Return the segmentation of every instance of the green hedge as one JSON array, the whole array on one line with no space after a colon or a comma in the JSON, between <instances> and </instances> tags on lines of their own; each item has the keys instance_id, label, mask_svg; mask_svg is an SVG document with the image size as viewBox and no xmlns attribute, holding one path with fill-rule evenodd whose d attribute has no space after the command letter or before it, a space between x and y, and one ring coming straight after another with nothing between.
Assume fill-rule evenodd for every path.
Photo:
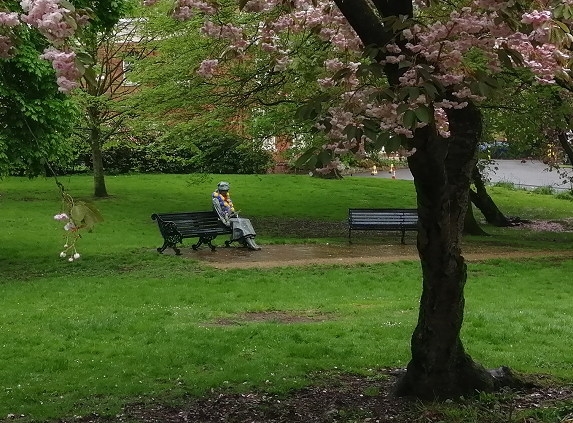
<instances>
[{"instance_id":1,"label":"green hedge","mask_svg":"<svg viewBox=\"0 0 573 423\"><path fill-rule=\"evenodd\" d=\"M263 149L260 143L226 133L201 136L192 142L182 142L168 141L164 142L154 141L147 143L139 143L124 138L106 143L103 148L104 167L106 174L145 173L155 173L178 174L199 172L216 173L251 174L265 173L274 164L271 152ZM91 170L91 154L87 148L78 148L77 158L74 162L57 166L59 174L84 172Z\"/></svg>"}]
</instances>

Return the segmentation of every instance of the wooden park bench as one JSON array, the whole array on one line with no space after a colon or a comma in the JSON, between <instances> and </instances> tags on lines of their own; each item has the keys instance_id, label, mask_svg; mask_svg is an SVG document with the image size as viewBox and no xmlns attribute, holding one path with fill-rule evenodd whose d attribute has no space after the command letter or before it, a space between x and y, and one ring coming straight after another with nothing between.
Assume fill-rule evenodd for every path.
<instances>
[{"instance_id":1,"label":"wooden park bench","mask_svg":"<svg viewBox=\"0 0 573 423\"><path fill-rule=\"evenodd\" d=\"M211 242L219 235L231 234L232 230L221 222L215 211L209 211L186 212L172 213L156 213L152 214L151 218L157 221L160 232L164 240L164 245L156 249L160 254L167 248L173 248L176 254L180 256L180 251L177 247L183 239L190 238L199 238L198 242L191 247L195 250L202 244L207 244L214 252L216 248ZM226 241L227 246L229 241Z\"/></svg>"},{"instance_id":2,"label":"wooden park bench","mask_svg":"<svg viewBox=\"0 0 573 423\"><path fill-rule=\"evenodd\" d=\"M405 245L405 231L417 231L418 227L418 217L416 209L367 209L361 208L359 209L349 209L348 221L349 225L349 242L352 243L351 234L352 230L373 231L397 230L402 232L401 242Z\"/></svg>"}]
</instances>

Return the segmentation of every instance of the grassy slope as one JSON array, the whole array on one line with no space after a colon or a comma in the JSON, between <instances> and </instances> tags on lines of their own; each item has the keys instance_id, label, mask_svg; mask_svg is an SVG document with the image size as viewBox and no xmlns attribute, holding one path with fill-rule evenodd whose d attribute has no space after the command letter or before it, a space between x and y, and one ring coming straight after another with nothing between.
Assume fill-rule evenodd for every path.
<instances>
[{"instance_id":1,"label":"grassy slope","mask_svg":"<svg viewBox=\"0 0 573 423\"><path fill-rule=\"evenodd\" d=\"M184 392L201 393L212 387L230 386L238 390L256 387L278 391L303 384L305 375L312 370L339 368L367 373L370 368L405 365L409 357L408 342L416 320L420 286L420 272L418 263L398 263L370 266L214 271L177 257L160 256L152 249L161 241L155 223L149 219L152 212L209 209L209 193L219 179L230 180L233 199L246 216L280 216L313 219L345 220L348 207L411 207L415 204L413 188L410 182L362 178L328 181L285 175L245 176L218 176L207 180L186 176L144 175L108 178L108 189L115 197L97 202L107 220L80 241L81 261L71 264L59 259L61 225L51 217L59 211L58 193L52 180L7 179L0 183L2 229L0 240L0 417L12 413L44 419L88 412L115 413L122 402L138 397L176 398ZM573 338L573 319L568 311L573 288L570 282L573 261L531 261L523 262L497 261L471 265L467 293L467 311L463 335L469 353L491 368L505 363L521 371L543 371L573 379L573 366L567 341ZM204 325L218 318L233 318L238 312L292 309L311 316L321 312L328 318L323 322L286 325L255 323L223 327ZM541 196L519 197L519 192L496 193L499 203L512 196L528 205L522 217L570 217L573 203ZM63 181L74 197L89 197L92 181L86 177L75 177ZM503 240L506 232L498 231L496 240ZM570 234L560 238L570 242Z\"/></svg>"}]
</instances>

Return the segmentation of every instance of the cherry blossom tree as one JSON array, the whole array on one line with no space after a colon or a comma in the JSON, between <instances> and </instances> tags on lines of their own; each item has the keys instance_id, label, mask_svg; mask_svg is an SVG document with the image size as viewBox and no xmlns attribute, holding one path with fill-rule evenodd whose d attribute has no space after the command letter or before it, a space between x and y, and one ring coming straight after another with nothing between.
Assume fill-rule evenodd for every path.
<instances>
[{"instance_id":1,"label":"cherry blossom tree","mask_svg":"<svg viewBox=\"0 0 573 423\"><path fill-rule=\"evenodd\" d=\"M331 74L319 80L323 91L299 111L299 117L315 119L317 128L324 131L329 141L313 161L326 173L337 167L336 155L351 151L360 154L368 141L391 150L406 149L417 193L419 220L418 247L423 273L423 288L418 323L412 338L412 358L398 388L398 393L425 398L447 398L495 389L508 380L506 371L488 372L465 352L460 337L464 306L463 290L467 276L466 265L461 252L461 235L467 206L470 178L476 159L476 146L482 131L481 114L476 106L498 87L497 76L503 67L519 66L529 69L538 84L553 84L557 80L569 80L568 50L571 37L566 22L573 14L570 0L510 1L482 0L451 3L435 1L343 0L257 0L215 3L207 1L175 0L174 17L185 20L199 13L205 14L206 19L201 31L205 35L227 40L227 48L220 56L207 58L196 72L207 78L217 78L217 68L230 57L240 61L253 59L252 49L265 52L274 72L284 72L293 62L288 35L312 32L340 54L324 62L324 68ZM225 22L225 16L237 16L236 4L244 12L261 17L255 24L246 19L244 26ZM473 68L466 58L477 51L484 66ZM449 14L436 19L443 9L434 5L452 9ZM301 159L309 161L316 152L310 152Z\"/></svg>"},{"instance_id":2,"label":"cherry blossom tree","mask_svg":"<svg viewBox=\"0 0 573 423\"><path fill-rule=\"evenodd\" d=\"M569 82L569 21L573 15L573 2L569 0L477 0L473 1L309 0L222 0L218 3L210 0L175 0L174 17L187 20L198 13L207 16L201 33L227 41L227 47L219 56L207 58L197 71L205 78L216 78L217 67L228 60L243 61L262 57L249 52L255 49L264 52L273 72L283 72L295 63L289 43L291 34L311 33L340 53L323 62L327 76L318 80L323 91L299 110L298 117L316 120L317 129L324 131L328 141L313 161L325 173L337 168L336 155L350 151L361 154L367 141L391 150L402 148L406 151L417 194L419 219L418 248L423 274L423 286L418 323L411 340L412 358L398 387L398 393L425 398L450 398L494 389L505 382L506 371L488 372L465 352L460 337L464 306L463 290L467 277L466 265L461 252L461 235L468 202L470 176L476 160L476 147L482 132L481 116L477 105L498 87L497 76L503 67L523 67L529 69L538 84L553 84L556 80ZM24 0L27 23L34 24L56 43L69 33L67 17L75 12L64 6L64 0ZM61 89L70 89L64 82L77 77L68 65L73 57L47 51L45 57L62 69ZM10 55L12 31L17 22L15 16L3 14L1 18L3 33L0 43L3 55ZM246 19L243 26L228 22L229 17L237 17L240 12L254 14L259 20ZM485 64L481 67L472 67L465 57L477 51ZM437 19L444 9L451 12ZM312 152L302 158L310 160ZM150 5L158 0L145 0ZM80 15L73 22L84 20Z\"/></svg>"}]
</instances>

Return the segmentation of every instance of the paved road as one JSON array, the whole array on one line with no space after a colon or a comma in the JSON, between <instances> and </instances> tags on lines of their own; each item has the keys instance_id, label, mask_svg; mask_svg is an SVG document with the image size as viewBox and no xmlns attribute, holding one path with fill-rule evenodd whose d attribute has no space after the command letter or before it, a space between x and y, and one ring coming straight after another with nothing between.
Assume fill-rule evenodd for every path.
<instances>
[{"instance_id":1,"label":"paved road","mask_svg":"<svg viewBox=\"0 0 573 423\"><path fill-rule=\"evenodd\" d=\"M567 182L563 185L563 179L556 170L549 171L547 166L540 161L528 161L522 164L520 160L495 160L489 169L488 176L492 183L501 181L514 183L516 185L531 188L542 186L551 186L559 190L568 190L572 188L571 183ZM398 169L396 172L396 179L413 180L412 176L409 169ZM368 174L356 175L354 176L365 176L383 178L390 178L393 176L387 171L379 171L377 176L372 176ZM569 176L573 176L572 169L561 169L567 171Z\"/></svg>"}]
</instances>

